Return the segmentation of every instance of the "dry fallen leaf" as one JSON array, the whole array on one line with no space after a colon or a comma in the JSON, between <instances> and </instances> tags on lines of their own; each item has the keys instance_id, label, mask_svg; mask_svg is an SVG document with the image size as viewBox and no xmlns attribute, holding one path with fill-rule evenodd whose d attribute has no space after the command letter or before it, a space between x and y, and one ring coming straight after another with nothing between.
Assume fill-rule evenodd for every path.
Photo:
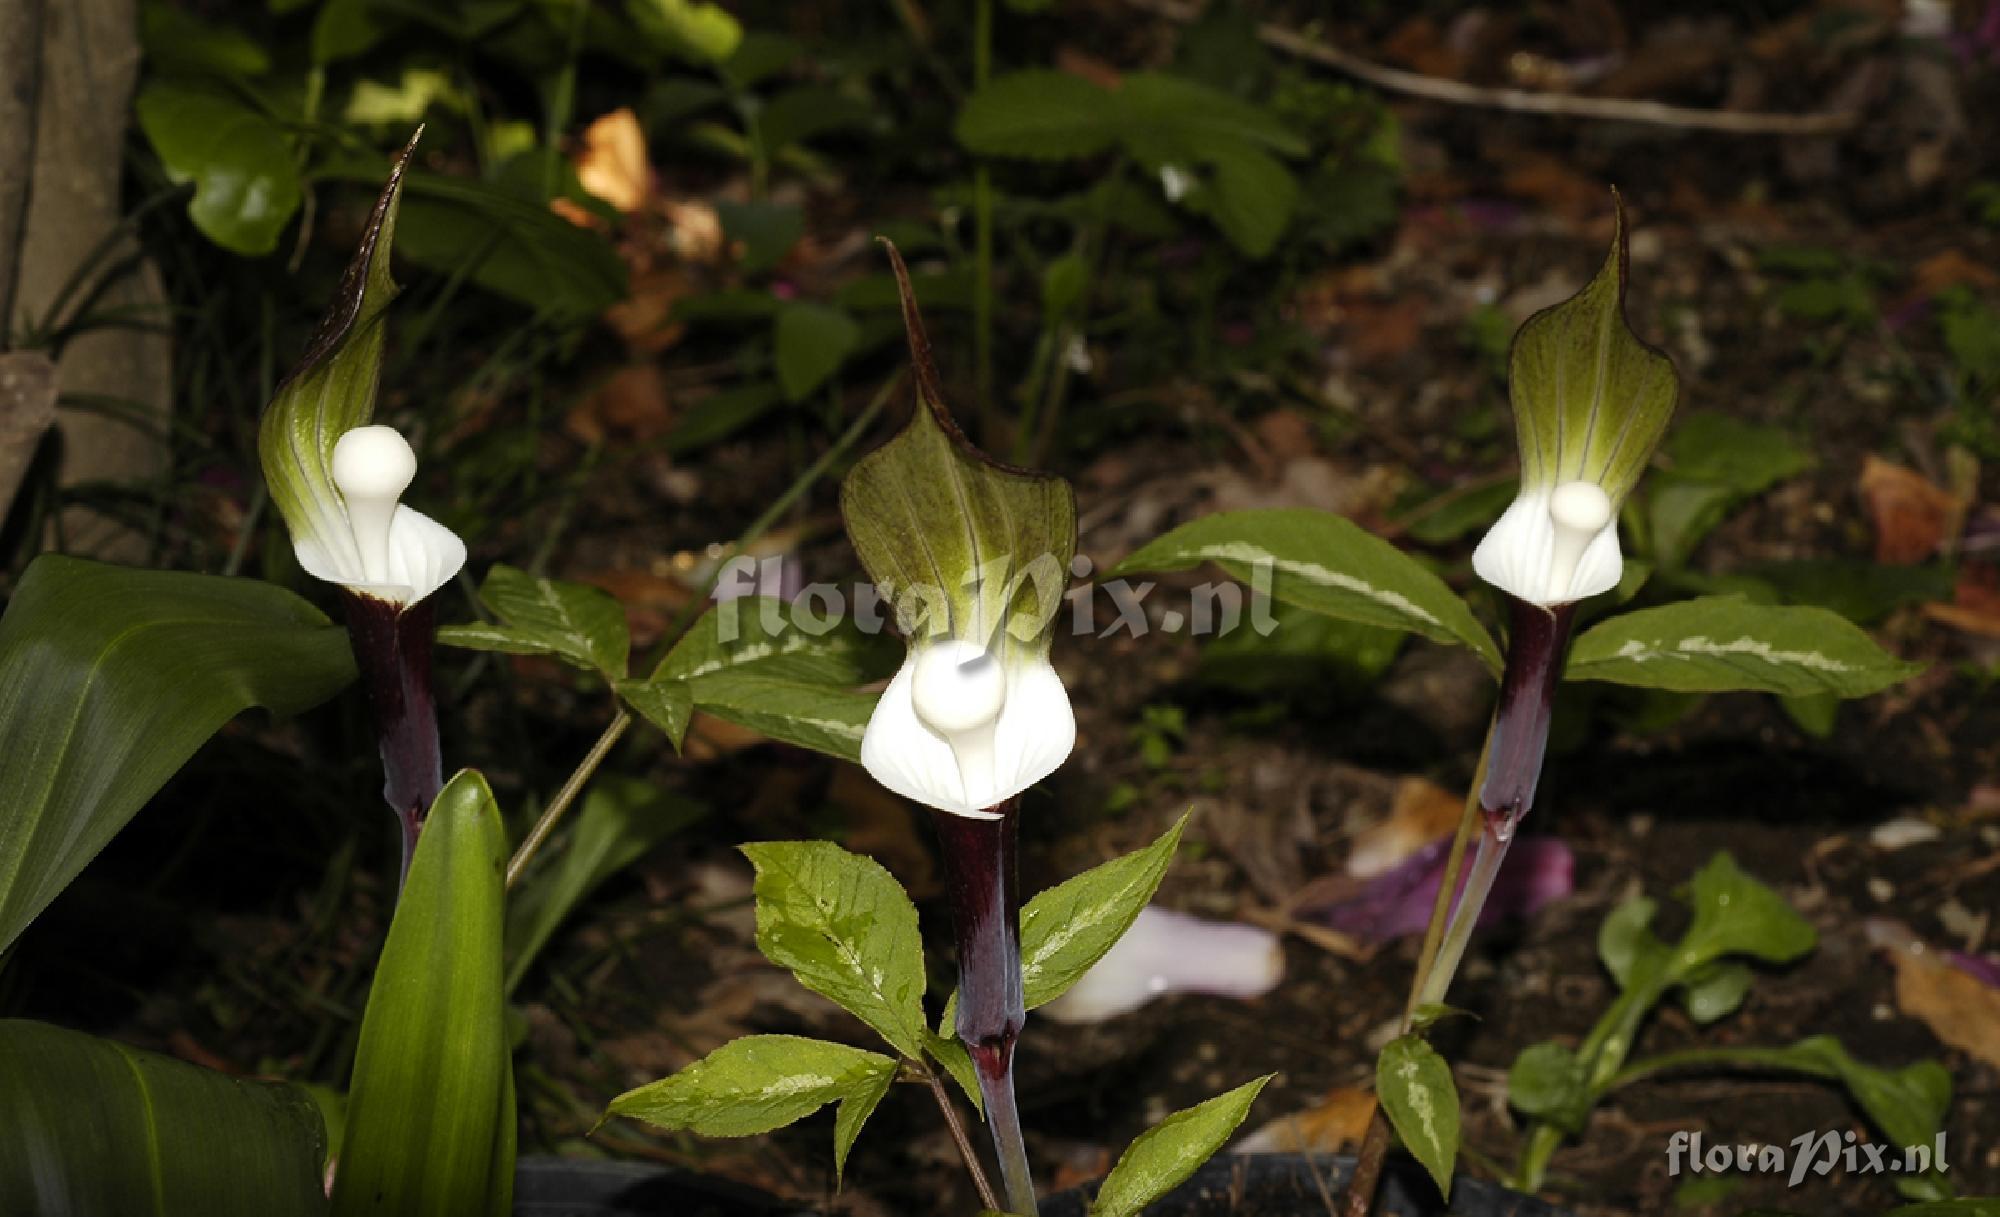
<instances>
[{"instance_id":1,"label":"dry fallen leaf","mask_svg":"<svg viewBox=\"0 0 2000 1217\"><path fill-rule=\"evenodd\" d=\"M1952 249L1934 255L1918 264L1913 273L1912 295L1928 300L1950 288L1961 285L1982 289L2000 288L2000 275L1983 263L1969 258L1960 250Z\"/></svg>"},{"instance_id":2,"label":"dry fallen leaf","mask_svg":"<svg viewBox=\"0 0 2000 1217\"><path fill-rule=\"evenodd\" d=\"M587 192L627 214L640 209L652 191L652 174L643 131L634 112L629 108L620 108L593 121L583 134L583 143L574 160L579 182Z\"/></svg>"},{"instance_id":3,"label":"dry fallen leaf","mask_svg":"<svg viewBox=\"0 0 2000 1217\"><path fill-rule=\"evenodd\" d=\"M1335 1087L1318 1103L1302 1111L1279 1117L1247 1136L1232 1149L1237 1153L1336 1153L1358 1145L1364 1137L1375 1111L1376 1099L1371 1091L1354 1087Z\"/></svg>"},{"instance_id":4,"label":"dry fallen leaf","mask_svg":"<svg viewBox=\"0 0 2000 1217\"><path fill-rule=\"evenodd\" d=\"M886 790L855 765L836 766L827 793L827 801L843 812L848 828L844 845L850 850L874 858L898 877L914 899L925 900L939 891L932 854L921 838L929 829L921 826L909 803Z\"/></svg>"},{"instance_id":5,"label":"dry fallen leaf","mask_svg":"<svg viewBox=\"0 0 2000 1217\"><path fill-rule=\"evenodd\" d=\"M2000 990L1927 953L1895 952L1890 957L1896 970L1897 1005L1904 1014L1922 1020L1942 1042L1969 1053L1995 1067L2000 1067Z\"/></svg>"},{"instance_id":6,"label":"dry fallen leaf","mask_svg":"<svg viewBox=\"0 0 2000 1217\"><path fill-rule=\"evenodd\" d=\"M597 389L570 409L564 417L564 430L583 443L590 443L616 439L642 445L667 433L676 421L660 367L648 362L627 365L613 372Z\"/></svg>"},{"instance_id":7,"label":"dry fallen leaf","mask_svg":"<svg viewBox=\"0 0 2000 1217\"><path fill-rule=\"evenodd\" d=\"M1865 462L1857 485L1876 530L1876 560L1885 564L1910 565L1929 559L1949 538L1951 523L1963 519L1963 506L1958 498L1911 469L1870 455Z\"/></svg>"},{"instance_id":8,"label":"dry fallen leaf","mask_svg":"<svg viewBox=\"0 0 2000 1217\"><path fill-rule=\"evenodd\" d=\"M1348 874L1363 878L1376 876L1394 868L1424 846L1453 833L1464 811L1465 795L1451 792L1419 777L1407 777L1399 784L1388 819L1358 833L1346 867Z\"/></svg>"},{"instance_id":9,"label":"dry fallen leaf","mask_svg":"<svg viewBox=\"0 0 2000 1217\"><path fill-rule=\"evenodd\" d=\"M2000 638L2000 569L1986 562L1967 561L1960 568L1955 585L1953 602L1949 604L1926 604L1923 612L1932 619L1967 633L1990 638Z\"/></svg>"}]
</instances>

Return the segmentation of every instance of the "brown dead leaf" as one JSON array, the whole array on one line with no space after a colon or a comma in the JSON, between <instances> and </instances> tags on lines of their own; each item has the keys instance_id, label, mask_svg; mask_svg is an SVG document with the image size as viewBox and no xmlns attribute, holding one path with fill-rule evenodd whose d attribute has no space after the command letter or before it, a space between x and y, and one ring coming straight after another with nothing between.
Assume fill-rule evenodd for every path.
<instances>
[{"instance_id":1,"label":"brown dead leaf","mask_svg":"<svg viewBox=\"0 0 2000 1217\"><path fill-rule=\"evenodd\" d=\"M1266 412L1252 423L1251 430L1269 456L1281 461L1313 453L1316 449L1316 430L1311 419L1300 411L1288 407Z\"/></svg>"},{"instance_id":2,"label":"brown dead leaf","mask_svg":"<svg viewBox=\"0 0 2000 1217\"><path fill-rule=\"evenodd\" d=\"M1348 302L1343 310L1344 345L1356 363L1365 366L1393 361L1410 352L1416 345L1421 335L1423 318L1423 303L1413 296L1385 302L1358 300Z\"/></svg>"},{"instance_id":3,"label":"brown dead leaf","mask_svg":"<svg viewBox=\"0 0 2000 1217\"><path fill-rule=\"evenodd\" d=\"M1896 971L1896 992L1898 1007L1904 1014L1922 1020L1942 1042L1965 1051L1995 1067L2000 1067L2000 990L1930 955L1898 951L1890 955Z\"/></svg>"},{"instance_id":4,"label":"brown dead leaf","mask_svg":"<svg viewBox=\"0 0 2000 1217\"><path fill-rule=\"evenodd\" d=\"M1531 154L1521 159L1507 170L1502 180L1503 190L1509 195L1539 204L1555 214L1579 222L1592 219L1605 211L1606 190L1600 180L1572 169L1567 162L1548 155Z\"/></svg>"},{"instance_id":5,"label":"brown dead leaf","mask_svg":"<svg viewBox=\"0 0 2000 1217\"><path fill-rule=\"evenodd\" d=\"M1885 564L1910 565L1929 559L1947 540L1954 521L1962 522L1964 506L1958 498L1911 469L1870 455L1865 461L1857 486L1876 530L1876 560Z\"/></svg>"},{"instance_id":6,"label":"brown dead leaf","mask_svg":"<svg viewBox=\"0 0 2000 1217\"><path fill-rule=\"evenodd\" d=\"M1318 1103L1301 1111L1280 1117L1256 1130L1236 1146L1235 1153L1337 1153L1359 1145L1365 1136L1375 1111L1377 1098L1370 1090L1354 1087L1335 1087Z\"/></svg>"},{"instance_id":7,"label":"brown dead leaf","mask_svg":"<svg viewBox=\"0 0 2000 1217\"><path fill-rule=\"evenodd\" d=\"M670 430L675 420L663 376L658 366L648 362L628 365L612 373L600 386L570 409L564 417L564 430L584 444L616 439L641 444L656 439Z\"/></svg>"},{"instance_id":8,"label":"brown dead leaf","mask_svg":"<svg viewBox=\"0 0 2000 1217\"><path fill-rule=\"evenodd\" d=\"M1934 255L1918 264L1913 273L1912 294L1926 299L1935 297L1950 288L1961 285L1986 290L2000 287L2000 274L1984 263L1968 258L1961 250L1951 249Z\"/></svg>"},{"instance_id":9,"label":"brown dead leaf","mask_svg":"<svg viewBox=\"0 0 2000 1217\"><path fill-rule=\"evenodd\" d=\"M1364 879L1388 872L1425 846L1454 832L1464 810L1465 796L1443 788L1420 777L1407 777L1400 783L1388 818L1357 834L1346 867L1348 874Z\"/></svg>"},{"instance_id":10,"label":"brown dead leaf","mask_svg":"<svg viewBox=\"0 0 2000 1217\"><path fill-rule=\"evenodd\" d=\"M2000 569L1987 562L1967 561L1961 565L1955 583L1953 604L1925 604L1923 612L1932 619L1965 632L1983 637L2000 638Z\"/></svg>"},{"instance_id":11,"label":"brown dead leaf","mask_svg":"<svg viewBox=\"0 0 2000 1217\"><path fill-rule=\"evenodd\" d=\"M573 575L567 577L602 588L620 600L625 609L635 651L642 651L657 641L695 593L682 574L667 570L655 571L624 569Z\"/></svg>"},{"instance_id":12,"label":"brown dead leaf","mask_svg":"<svg viewBox=\"0 0 2000 1217\"><path fill-rule=\"evenodd\" d=\"M1060 70L1079 77L1108 90L1114 90L1122 86L1122 74L1115 65L1074 47L1066 45L1058 48L1055 58L1055 66Z\"/></svg>"},{"instance_id":13,"label":"brown dead leaf","mask_svg":"<svg viewBox=\"0 0 2000 1217\"><path fill-rule=\"evenodd\" d=\"M647 269L632 276L629 295L606 310L603 318L635 354L656 355L674 346L686 333L687 325L674 315L679 302L697 291L698 286L691 275L681 265L669 264Z\"/></svg>"},{"instance_id":14,"label":"brown dead leaf","mask_svg":"<svg viewBox=\"0 0 2000 1217\"><path fill-rule=\"evenodd\" d=\"M620 108L594 120L583 134L582 145L573 159L579 182L587 192L627 214L640 209L652 192L652 172L643 131L635 114L630 108Z\"/></svg>"}]
</instances>

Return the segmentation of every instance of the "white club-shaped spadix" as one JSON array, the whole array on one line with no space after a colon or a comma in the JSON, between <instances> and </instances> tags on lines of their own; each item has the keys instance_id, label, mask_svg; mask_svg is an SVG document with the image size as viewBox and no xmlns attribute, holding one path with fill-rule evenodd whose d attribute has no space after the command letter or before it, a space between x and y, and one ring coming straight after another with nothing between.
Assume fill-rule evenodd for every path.
<instances>
[{"instance_id":1,"label":"white club-shaped spadix","mask_svg":"<svg viewBox=\"0 0 2000 1217\"><path fill-rule=\"evenodd\" d=\"M1473 556L1474 571L1484 580L1518 599L1547 607L1581 600L1615 588L1624 570L1617 532L1617 506L1603 488L1590 481L1571 481L1552 486L1524 489L1480 542Z\"/></svg>"},{"instance_id":2,"label":"white club-shaped spadix","mask_svg":"<svg viewBox=\"0 0 2000 1217\"><path fill-rule=\"evenodd\" d=\"M327 520L319 535L296 537L295 549L302 568L315 577L394 604L405 605L425 599L461 570L467 554L462 540L442 525L398 501L416 476L416 456L407 441L390 426L370 425L349 430L335 443L330 472L342 499L343 511Z\"/></svg>"},{"instance_id":3,"label":"white club-shaped spadix","mask_svg":"<svg viewBox=\"0 0 2000 1217\"><path fill-rule=\"evenodd\" d=\"M994 808L1058 768L1074 746L1075 722L1065 688L1046 658L1016 655L1006 659L970 642L947 640L916 644L878 702L864 734L860 760L871 776L891 791L942 811L977 818L998 818Z\"/></svg>"}]
</instances>

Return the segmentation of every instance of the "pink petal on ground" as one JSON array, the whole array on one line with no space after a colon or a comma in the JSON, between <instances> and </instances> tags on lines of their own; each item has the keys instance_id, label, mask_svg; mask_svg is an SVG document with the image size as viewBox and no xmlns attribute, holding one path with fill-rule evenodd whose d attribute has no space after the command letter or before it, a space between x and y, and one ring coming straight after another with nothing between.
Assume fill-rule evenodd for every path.
<instances>
[{"instance_id":1,"label":"pink petal on ground","mask_svg":"<svg viewBox=\"0 0 2000 1217\"><path fill-rule=\"evenodd\" d=\"M1361 941L1378 944L1426 930L1448 858L1450 841L1442 839L1418 851L1400 865L1368 881L1358 895L1304 915ZM1477 923L1485 929L1507 918L1528 918L1547 904L1568 895L1574 887L1574 855L1567 845L1556 837L1522 837L1514 841Z\"/></svg>"}]
</instances>

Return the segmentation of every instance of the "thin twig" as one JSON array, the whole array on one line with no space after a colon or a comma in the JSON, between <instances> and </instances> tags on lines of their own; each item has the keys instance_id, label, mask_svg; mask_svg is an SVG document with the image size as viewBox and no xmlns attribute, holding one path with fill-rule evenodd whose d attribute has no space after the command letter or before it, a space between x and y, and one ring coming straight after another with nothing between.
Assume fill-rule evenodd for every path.
<instances>
[{"instance_id":1,"label":"thin twig","mask_svg":"<svg viewBox=\"0 0 2000 1217\"><path fill-rule=\"evenodd\" d=\"M971 1175L982 1204L987 1210L1000 1211L1001 1206L966 1131L963 1121L937 1072L926 1062L916 1062L918 1067L929 1086Z\"/></svg>"},{"instance_id":2,"label":"thin twig","mask_svg":"<svg viewBox=\"0 0 2000 1217\"><path fill-rule=\"evenodd\" d=\"M509 892L516 887L522 875L588 781L633 722L632 714L621 706L615 717L545 809L509 861L504 885Z\"/></svg>"},{"instance_id":3,"label":"thin twig","mask_svg":"<svg viewBox=\"0 0 2000 1217\"><path fill-rule=\"evenodd\" d=\"M1641 100L1592 97L1509 88L1484 87L1384 66L1283 25L1266 21L1257 25L1259 39L1275 49L1334 69L1389 91L1451 104L1529 114L1631 122L1656 126L1743 135L1813 136L1835 134L1855 128L1862 116L1854 110L1799 114L1701 109ZM1181 23L1191 23L1200 16L1201 6L1176 0L1125 0L1132 7Z\"/></svg>"}]
</instances>

